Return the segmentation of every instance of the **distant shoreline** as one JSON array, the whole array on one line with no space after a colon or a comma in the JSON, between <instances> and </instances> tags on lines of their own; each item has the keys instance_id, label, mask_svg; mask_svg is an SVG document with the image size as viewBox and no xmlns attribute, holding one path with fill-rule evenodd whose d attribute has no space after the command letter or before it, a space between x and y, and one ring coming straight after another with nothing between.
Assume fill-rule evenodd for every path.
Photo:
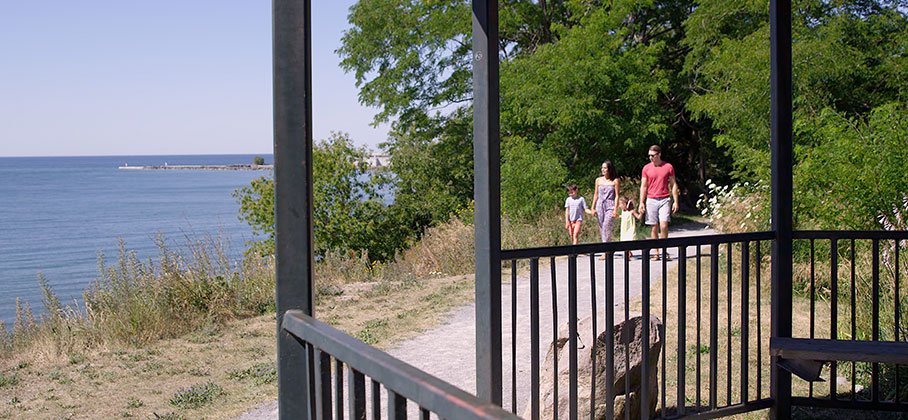
<instances>
[{"instance_id":1,"label":"distant shoreline","mask_svg":"<svg viewBox=\"0 0 908 420\"><path fill-rule=\"evenodd\" d=\"M162 166L132 166L128 165L120 166L117 169L124 170L269 170L273 169L273 165L238 164L220 165L168 165L166 164Z\"/></svg>"}]
</instances>

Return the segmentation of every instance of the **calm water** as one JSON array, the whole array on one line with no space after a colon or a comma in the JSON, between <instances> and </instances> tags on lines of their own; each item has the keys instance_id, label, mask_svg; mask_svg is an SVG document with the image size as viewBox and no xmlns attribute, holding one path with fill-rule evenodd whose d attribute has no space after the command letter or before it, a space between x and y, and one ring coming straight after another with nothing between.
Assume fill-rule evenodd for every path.
<instances>
[{"instance_id":1,"label":"calm water","mask_svg":"<svg viewBox=\"0 0 908 420\"><path fill-rule=\"evenodd\" d=\"M209 235L219 235L229 241L229 253L238 259L247 240L252 239L251 228L237 218L238 206L230 192L268 171L215 171L171 170L126 171L117 169L119 165L208 164L251 163L253 155L211 155L207 156L149 156L18 158L0 158L0 242L0 318L8 323L14 318L16 297L29 301L34 309L41 308L41 298L36 279L40 271L65 303L80 300L83 289L96 278L98 253L103 251L109 264L116 261L119 239L125 240L126 247L145 259L157 257L154 240L157 234L163 234L170 245L179 248L185 244L187 236L200 238ZM271 155L266 155L266 161L271 164Z\"/></svg>"}]
</instances>

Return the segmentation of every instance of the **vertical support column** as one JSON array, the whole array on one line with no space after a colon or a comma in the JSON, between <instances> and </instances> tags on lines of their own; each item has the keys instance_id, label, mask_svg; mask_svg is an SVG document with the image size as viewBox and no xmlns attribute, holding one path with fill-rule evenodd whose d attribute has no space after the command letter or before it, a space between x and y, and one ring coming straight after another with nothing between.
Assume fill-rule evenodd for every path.
<instances>
[{"instance_id":1,"label":"vertical support column","mask_svg":"<svg viewBox=\"0 0 908 420\"><path fill-rule=\"evenodd\" d=\"M476 277L476 349L477 394L479 398L501 406L502 401L501 281L500 192L499 84L498 35L498 0L472 0L474 133L474 186L475 208L474 213Z\"/></svg>"},{"instance_id":2,"label":"vertical support column","mask_svg":"<svg viewBox=\"0 0 908 420\"><path fill-rule=\"evenodd\" d=\"M792 337L792 239L793 223L792 198L793 194L792 169L792 65L791 0L770 0L771 54L771 112L772 230L776 233L772 248L771 289L771 336L776 337ZM791 374L778 365L778 357L773 357L771 375L771 397L775 400L770 412L770 418L785 419L791 418Z\"/></svg>"},{"instance_id":3,"label":"vertical support column","mask_svg":"<svg viewBox=\"0 0 908 420\"><path fill-rule=\"evenodd\" d=\"M311 356L304 346L280 328L285 312L292 309L300 310L309 315L313 315L312 272L312 188L311 37L311 0L273 0L273 62L275 193L276 252L276 304L278 335L278 387L279 415L281 419L307 419L313 417L310 403L314 397L309 386Z\"/></svg>"}]
</instances>

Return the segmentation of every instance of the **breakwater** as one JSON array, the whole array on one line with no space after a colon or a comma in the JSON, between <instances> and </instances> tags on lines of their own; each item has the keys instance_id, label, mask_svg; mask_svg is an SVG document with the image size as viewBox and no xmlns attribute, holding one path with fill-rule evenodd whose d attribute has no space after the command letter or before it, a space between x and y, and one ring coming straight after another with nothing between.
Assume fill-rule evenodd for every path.
<instances>
[{"instance_id":1,"label":"breakwater","mask_svg":"<svg viewBox=\"0 0 908 420\"><path fill-rule=\"evenodd\" d=\"M164 165L144 166L131 166L126 164L117 168L121 170L269 170L273 169L273 165L238 164L218 165L169 165L165 163Z\"/></svg>"}]
</instances>

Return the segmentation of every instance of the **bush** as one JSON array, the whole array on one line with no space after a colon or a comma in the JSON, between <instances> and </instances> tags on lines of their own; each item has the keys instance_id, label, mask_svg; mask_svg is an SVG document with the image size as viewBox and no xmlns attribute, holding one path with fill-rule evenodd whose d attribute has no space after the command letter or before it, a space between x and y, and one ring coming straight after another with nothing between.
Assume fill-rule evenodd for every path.
<instances>
[{"instance_id":1,"label":"bush","mask_svg":"<svg viewBox=\"0 0 908 420\"><path fill-rule=\"evenodd\" d=\"M203 384L198 384L186 389L182 389L173 395L169 400L170 404L178 408L185 409L193 409L201 407L211 403L214 399L225 394L224 388L212 382L208 382Z\"/></svg>"},{"instance_id":2,"label":"bush","mask_svg":"<svg viewBox=\"0 0 908 420\"><path fill-rule=\"evenodd\" d=\"M709 218L711 226L719 232L728 233L763 231L770 230L770 203L769 188L761 183L745 183L722 186L717 185L711 180L706 180L707 193L701 195L697 203L702 215Z\"/></svg>"},{"instance_id":3,"label":"bush","mask_svg":"<svg viewBox=\"0 0 908 420\"><path fill-rule=\"evenodd\" d=\"M510 137L502 145L501 174L501 213L512 220L525 220L534 218L552 208L558 207L567 195L565 187L566 168L560 163L560 159L551 152L519 137Z\"/></svg>"}]
</instances>

